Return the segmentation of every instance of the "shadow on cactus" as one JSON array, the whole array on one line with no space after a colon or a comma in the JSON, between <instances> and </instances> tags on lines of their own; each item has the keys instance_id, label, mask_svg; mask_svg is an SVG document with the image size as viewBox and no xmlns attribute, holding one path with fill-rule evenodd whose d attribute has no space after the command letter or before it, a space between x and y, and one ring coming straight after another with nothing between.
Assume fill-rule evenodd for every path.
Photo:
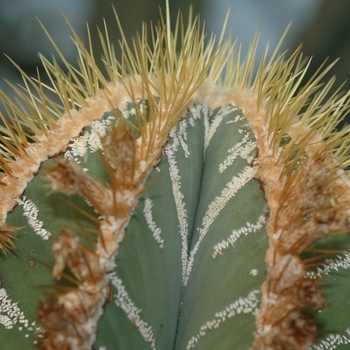
<instances>
[{"instance_id":1,"label":"shadow on cactus","mask_svg":"<svg viewBox=\"0 0 350 350\"><path fill-rule=\"evenodd\" d=\"M320 81L333 65L323 68L308 82L302 81L310 61L302 59L299 49L288 57L275 51L269 61L265 52L257 72L253 74L257 37L253 42L247 57L242 63L235 45L212 36L206 45L198 17L191 19L185 28L179 15L175 31L170 30L169 12L151 32L152 46L148 45L146 26L131 49L123 38L121 62L117 62L106 32L101 38L108 78L103 77L92 55L73 31L79 59L79 70L68 64L57 49L66 67L64 72L55 61L41 58L51 84L43 84L40 77L30 78L22 72L24 87L13 86L22 102L12 100L0 93L9 118L3 116L1 143L1 219L0 242L1 253L0 324L1 342L5 349L137 349L344 349L350 344L347 291L349 287L349 238L347 234L350 191L348 180L349 126L340 132L336 129L349 108L349 93L327 96L334 79L322 87ZM52 101L46 92L57 95Z\"/></svg>"}]
</instances>

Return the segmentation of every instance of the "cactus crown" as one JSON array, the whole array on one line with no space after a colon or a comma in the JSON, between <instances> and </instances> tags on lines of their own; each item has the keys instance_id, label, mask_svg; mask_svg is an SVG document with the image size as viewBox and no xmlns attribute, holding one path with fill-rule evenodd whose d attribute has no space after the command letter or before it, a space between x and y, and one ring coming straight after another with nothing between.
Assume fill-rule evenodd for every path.
<instances>
[{"instance_id":1,"label":"cactus crown","mask_svg":"<svg viewBox=\"0 0 350 350\"><path fill-rule=\"evenodd\" d=\"M327 95L336 79L322 86L321 80L333 65L321 67L308 82L302 81L311 61L302 57L300 47L287 58L286 53L278 54L279 46L267 60L267 48L255 75L253 71L258 35L254 39L246 58L241 62L239 47L213 35L206 44L198 16L190 19L186 29L179 14L174 32L170 30L169 11L151 31L150 45L146 25L130 47L123 36L121 62L116 61L107 28L100 35L108 78L104 76L96 64L91 43L88 48L72 29L79 60L79 69L69 64L52 41L65 66L65 71L56 62L40 57L51 84L42 83L41 77L30 78L21 69L24 87L13 86L20 100L13 101L1 91L1 97L7 113L0 135L1 197L0 209L1 289L1 304L4 338L15 346L38 344L44 349L88 349L92 346L130 348L183 348L219 349L229 345L255 349L306 348L315 342L318 332L313 314L325 306L321 291L322 277L341 266L346 270L347 254L325 261L347 249L346 235L349 209L349 126L341 131L335 130L349 108L349 93ZM37 296L38 284L52 290L45 301ZM17 281L23 272L31 279L23 289ZM13 334L24 327L31 342ZM327 316L326 326L335 327L331 316ZM231 335L232 326L240 330L236 337ZM340 341L347 342L349 338L339 336ZM37 306L38 327L34 318ZM114 337L115 329L123 329Z\"/></svg>"}]
</instances>

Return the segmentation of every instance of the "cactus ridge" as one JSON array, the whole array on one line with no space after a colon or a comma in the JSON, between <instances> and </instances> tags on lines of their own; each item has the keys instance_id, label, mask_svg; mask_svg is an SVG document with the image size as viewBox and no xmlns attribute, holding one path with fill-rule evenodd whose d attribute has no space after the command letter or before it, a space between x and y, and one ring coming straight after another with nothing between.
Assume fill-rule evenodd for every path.
<instances>
[{"instance_id":1,"label":"cactus ridge","mask_svg":"<svg viewBox=\"0 0 350 350\"><path fill-rule=\"evenodd\" d=\"M152 46L148 46L146 26L135 40L135 53L123 38L121 63L116 62L107 31L101 38L109 79L99 71L92 53L73 30L79 58L79 70L69 64L53 42L68 72L42 56L42 61L52 86L42 84L40 75L33 80L22 71L24 89L12 86L32 114L1 92L1 97L9 117L2 116L5 125L0 136L1 195L0 216L1 280L1 336L11 348L27 348L38 344L43 349L68 348L80 349L97 348L177 349L234 347L258 349L323 349L349 342L347 320L343 316L342 302L348 282L348 244L347 236L349 213L349 127L336 131L348 110L350 93L327 95L335 79L322 86L320 81L333 65L323 66L306 84L303 79L310 63L302 58L299 48L287 58L276 49L268 61L266 51L255 76L253 70L258 37L254 39L247 58L241 62L238 48L220 37L216 45L213 35L206 46L198 18L190 19L186 31L179 15L175 32L171 33L169 12L151 32ZM346 330L344 334L323 337L313 346L322 328ZM55 92L61 103L54 102L47 96L46 91ZM333 286L321 287L330 276L337 282ZM40 285L49 290L47 300L38 291ZM325 298L333 305L325 309ZM24 288L18 280L27 281Z\"/></svg>"},{"instance_id":2,"label":"cactus ridge","mask_svg":"<svg viewBox=\"0 0 350 350\"><path fill-rule=\"evenodd\" d=\"M214 305L204 314L196 316L189 314L187 306L197 299L198 292L205 284L207 292L201 293L204 300L211 297L216 290L217 280L222 275L217 272L231 259L236 259L238 254L246 254L243 250L239 253L236 246L231 247L235 252L224 254L214 266L210 266L212 262L211 251L216 243L227 236L233 229L244 224L244 219L238 217L226 226L220 219L239 201L245 198L247 202L258 186L251 175L246 178L247 184L239 189L239 174L254 158L254 152L249 156L240 157L222 174L218 171L221 160L214 158L219 146L217 141L224 129L229 133L234 128L241 130L235 138L239 139L246 138L247 127L245 119L239 110L230 106L225 106L214 112L202 103L193 107L170 134L171 143L166 147L162 162L151 172L151 177L159 178L158 182L148 190L146 199L153 198L159 202L160 189L167 204L152 208L153 220L164 235L164 248L158 248L151 231L147 236L153 247L149 255L143 256L140 252L136 241L142 240L144 246L147 238L140 236L140 231L147 219L144 214L146 203L141 196L140 207L132 218L127 230L127 236L117 257L117 269L112 278L116 283L117 304L125 311L127 318L120 327L124 330L134 326L139 327L139 333L143 336L146 323L150 340L156 339L157 348L166 348L171 346L177 326L176 348L192 348L194 343L203 344L208 338L203 332L212 336L219 324L229 326L231 317L235 324L235 309L238 315L243 312L238 306L244 299L244 295L250 295L246 302L251 304L251 309L245 308L245 315L252 314L256 309L257 303L253 301L251 296L259 292L259 286L264 277L262 266L264 254L259 254L253 249L257 256L251 258L251 262L235 274L246 276L250 281L249 285L238 288L235 294L225 292L219 305ZM158 305L163 299L165 305L174 304L174 313L180 317L179 325L169 326L169 321L163 322L163 318L169 320L168 311L160 312L150 323L153 297ZM148 274L160 271L157 275L168 275L167 269L175 253L177 269L176 275L177 289L165 287L174 281L153 280ZM155 295L146 301L132 285L137 284L143 279L144 290L152 289ZM210 285L206 280L198 279L198 269L213 270L212 274L217 276ZM130 339L121 335L113 341L126 346L141 347L140 343L130 343ZM250 231L260 244L266 244L264 232L264 228ZM208 172L224 178L214 185L225 192L225 196L221 196L219 191L212 191L212 176ZM254 195L254 201L261 201L254 216L267 209L261 193L259 197ZM168 213L172 209L178 213L173 224L168 223L171 217L164 215L164 207ZM137 256L139 261L132 273L125 273L125 268L130 269L136 263L128 259ZM228 138L226 142L220 145L220 149L225 149L228 155L232 140ZM164 324L162 332L168 331L169 336L159 336L159 323ZM106 339L98 336L98 344L106 347ZM219 320L216 327L209 327L213 318ZM205 134L212 136L205 149ZM248 346L252 339L246 342L242 337L236 341L238 345L243 340ZM206 225L209 232L203 234L199 230ZM236 284L233 276L224 283ZM191 198L197 198L199 189L202 188L199 202ZM202 185L196 181L203 171ZM167 257L166 262L160 263L155 259L163 259L163 255ZM236 179L235 186L228 186L232 179ZM172 289L170 296L164 291ZM250 140L255 140L250 131ZM216 133L211 128L215 124ZM253 314L246 322L253 319ZM245 328L246 323L239 327Z\"/></svg>"}]
</instances>

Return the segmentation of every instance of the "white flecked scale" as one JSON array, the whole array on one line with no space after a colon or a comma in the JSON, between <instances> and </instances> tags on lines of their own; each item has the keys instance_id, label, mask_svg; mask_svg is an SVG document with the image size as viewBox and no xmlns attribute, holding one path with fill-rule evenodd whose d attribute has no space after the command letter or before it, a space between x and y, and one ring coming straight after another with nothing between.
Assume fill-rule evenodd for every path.
<instances>
[{"instance_id":1,"label":"white flecked scale","mask_svg":"<svg viewBox=\"0 0 350 350\"><path fill-rule=\"evenodd\" d=\"M249 292L247 296L243 298L239 298L219 312L215 313L214 317L203 325L200 328L196 335L193 336L189 341L185 349L189 350L195 348L200 338L205 336L209 331L218 328L224 322L228 319L240 314L255 314L258 309L259 300L258 296L260 292L259 290L254 290Z\"/></svg>"},{"instance_id":2,"label":"white flecked scale","mask_svg":"<svg viewBox=\"0 0 350 350\"><path fill-rule=\"evenodd\" d=\"M110 281L117 290L117 294L115 295L115 299L116 305L122 309L125 313L128 318L137 328L140 334L145 341L145 342L149 343L152 350L156 350L154 334L153 333L152 328L148 323L141 319L140 315L142 311L141 309L137 308L127 292L125 287L121 279L113 272L109 274Z\"/></svg>"},{"instance_id":3,"label":"white flecked scale","mask_svg":"<svg viewBox=\"0 0 350 350\"><path fill-rule=\"evenodd\" d=\"M184 283L187 265L188 247L188 216L186 207L184 199L184 195L181 188L181 177L178 166L176 160L176 151L179 146L179 142L175 132L171 132L170 135L173 139L173 142L167 147L165 151L168 158L169 170L172 186L172 190L174 198L179 224L179 229L181 237L182 247L181 255L182 267L182 277Z\"/></svg>"},{"instance_id":4,"label":"white flecked scale","mask_svg":"<svg viewBox=\"0 0 350 350\"><path fill-rule=\"evenodd\" d=\"M152 207L153 209L153 202L150 198L146 197L145 200L143 212L147 225L151 232L155 240L158 244L160 248L163 248L164 244L164 240L161 236L161 228L157 226L153 218Z\"/></svg>"},{"instance_id":5,"label":"white flecked scale","mask_svg":"<svg viewBox=\"0 0 350 350\"><path fill-rule=\"evenodd\" d=\"M178 125L177 138L184 152L185 157L187 158L191 155L190 154L187 142L187 133L188 123L186 119L183 120L178 123Z\"/></svg>"},{"instance_id":6,"label":"white flecked scale","mask_svg":"<svg viewBox=\"0 0 350 350\"><path fill-rule=\"evenodd\" d=\"M308 277L313 277L311 278L321 277L327 275L333 270L338 271L339 268L348 269L350 268L350 253L345 253L342 255L337 255L337 257L333 259L325 259L325 263L321 266L316 268L316 271L310 271L306 273L307 278Z\"/></svg>"},{"instance_id":7,"label":"white flecked scale","mask_svg":"<svg viewBox=\"0 0 350 350\"><path fill-rule=\"evenodd\" d=\"M206 128L205 146L205 150L208 147L211 139L214 135L222 121L224 117L238 109L234 106L229 104L224 106L217 111L214 118L211 122L208 128Z\"/></svg>"},{"instance_id":8,"label":"white flecked scale","mask_svg":"<svg viewBox=\"0 0 350 350\"><path fill-rule=\"evenodd\" d=\"M11 300L8 295L4 288L0 288L0 324L7 329L12 329L18 322L21 326L18 328L27 329L29 325L29 321L26 318L22 310L18 307L18 303Z\"/></svg>"},{"instance_id":9,"label":"white flecked scale","mask_svg":"<svg viewBox=\"0 0 350 350\"><path fill-rule=\"evenodd\" d=\"M316 344L311 346L309 350L334 350L336 349L338 345L349 345L350 343L350 328L348 328L343 332L347 334L331 334L324 339L320 341Z\"/></svg>"},{"instance_id":10,"label":"white flecked scale","mask_svg":"<svg viewBox=\"0 0 350 350\"><path fill-rule=\"evenodd\" d=\"M79 164L81 163L81 159L85 156L88 151L93 152L102 149L101 138L105 136L107 132L108 127L112 122L110 117L105 120L97 120L92 122L90 131L85 131L83 135L73 140L68 150L64 154L65 158L73 160Z\"/></svg>"},{"instance_id":11,"label":"white flecked scale","mask_svg":"<svg viewBox=\"0 0 350 350\"><path fill-rule=\"evenodd\" d=\"M316 278L320 278L327 275L332 271L339 271L339 269L350 269L350 253L345 253L342 255L338 255L333 259L325 259L325 263L321 266L316 268L316 271L309 271L306 273L306 277ZM346 334L330 334L324 339L320 341L316 344L311 346L310 350L336 350L338 345L350 344L350 328L347 328L344 332Z\"/></svg>"},{"instance_id":12,"label":"white flecked scale","mask_svg":"<svg viewBox=\"0 0 350 350\"><path fill-rule=\"evenodd\" d=\"M240 228L233 230L229 237L226 239L214 245L213 250L212 257L215 258L219 255L222 255L224 251L230 247L233 247L236 243L239 238L243 235L246 236L251 233L255 233L256 232L262 228L266 221L266 218L264 214L260 215L256 223L251 223L247 222L246 225Z\"/></svg>"},{"instance_id":13,"label":"white flecked scale","mask_svg":"<svg viewBox=\"0 0 350 350\"><path fill-rule=\"evenodd\" d=\"M108 119L104 120L99 120L93 121L91 125L91 129L87 143L88 146L91 152L95 152L98 150L102 149L101 138L105 137L107 133L108 128L111 123L112 122Z\"/></svg>"},{"instance_id":14,"label":"white flecked scale","mask_svg":"<svg viewBox=\"0 0 350 350\"><path fill-rule=\"evenodd\" d=\"M186 286L190 275L196 254L201 244L208 232L210 227L220 213L224 208L228 202L235 196L237 192L241 189L251 180L252 180L256 173L256 169L249 166L245 166L243 171L232 177L232 178L225 186L219 195L210 203L202 220L202 224L199 230L199 236L198 240L195 244L191 252L188 260L185 278L185 284Z\"/></svg>"},{"instance_id":15,"label":"white flecked scale","mask_svg":"<svg viewBox=\"0 0 350 350\"><path fill-rule=\"evenodd\" d=\"M257 269L253 269L249 272L249 276L250 275L254 277L258 275L259 271Z\"/></svg>"},{"instance_id":16,"label":"white flecked scale","mask_svg":"<svg viewBox=\"0 0 350 350\"><path fill-rule=\"evenodd\" d=\"M227 168L231 166L238 157L242 158L243 159L247 159L250 154L257 146L256 142L254 141L249 140L249 135L247 132L243 137L241 142L236 143L236 144L227 151L228 155L226 157L219 165L219 173L223 173Z\"/></svg>"},{"instance_id":17,"label":"white flecked scale","mask_svg":"<svg viewBox=\"0 0 350 350\"><path fill-rule=\"evenodd\" d=\"M29 226L33 229L34 233L41 237L42 239L47 240L50 238L51 234L49 231L44 228L43 229L44 224L42 221L38 219L39 210L35 203L23 196L22 199L18 199L18 204L22 206L23 208L23 214L26 218Z\"/></svg>"},{"instance_id":18,"label":"white flecked scale","mask_svg":"<svg viewBox=\"0 0 350 350\"><path fill-rule=\"evenodd\" d=\"M124 118L127 119L128 119L133 116L136 116L136 112L135 108L130 108L132 109L126 109L121 112Z\"/></svg>"}]
</instances>

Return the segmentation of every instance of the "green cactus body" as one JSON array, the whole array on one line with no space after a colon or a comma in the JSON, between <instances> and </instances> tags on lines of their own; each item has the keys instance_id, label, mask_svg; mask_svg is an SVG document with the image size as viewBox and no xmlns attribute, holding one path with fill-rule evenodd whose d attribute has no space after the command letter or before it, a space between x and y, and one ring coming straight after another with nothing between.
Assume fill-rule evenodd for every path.
<instances>
[{"instance_id":1,"label":"green cactus body","mask_svg":"<svg viewBox=\"0 0 350 350\"><path fill-rule=\"evenodd\" d=\"M331 83L319 91L319 81L328 69L312 80L294 96L307 66L294 54L287 60L282 55L262 63L254 80L252 74L256 40L246 61L241 64L230 42L221 42L217 50L212 39L205 50L200 28L196 19L182 35L173 35L163 22L154 30L153 49L146 46L145 31L138 40L134 55L124 40L122 65L115 62L112 47L102 38L110 84L105 80L84 44L75 36L80 57L80 74L67 63L68 75L43 58L44 65L63 107L48 99L43 86L23 75L27 90L32 85L37 94L18 91L34 112L30 117L6 97L4 103L12 113L13 124L2 138L1 219L0 310L0 335L2 349L91 349L244 349L346 349L350 342L346 298L349 281L349 239L346 235L350 190L345 169L348 164L349 128L339 133L333 132L348 107L348 95L324 100ZM20 125L27 124L37 135L29 137ZM226 81L222 84L217 81L226 66ZM175 53L176 37L180 38L181 52ZM323 292L332 306L324 309Z\"/></svg>"},{"instance_id":2,"label":"green cactus body","mask_svg":"<svg viewBox=\"0 0 350 350\"><path fill-rule=\"evenodd\" d=\"M152 185L141 197L127 229L127 236L116 259L116 269L109 274L115 302L110 304L100 322L97 342L99 346L133 348L170 348L175 345L179 348L192 348L207 337L200 335L200 327L207 333L215 333L214 328L208 322L225 323L225 327L239 327L240 335L236 340L237 346L243 344L248 348L253 339L254 314L257 310L261 283L265 280L264 255L267 248L267 236L264 230L266 205L259 183L254 179L255 169L251 165L257 151L255 139L241 111L230 104L212 112L205 103L193 106L170 134L170 140L159 165L151 173L147 182ZM51 240L66 226L77 226L77 219L83 227L93 229L95 225L87 216L65 203L62 194L47 195L48 182L45 169L54 163L54 158L43 163L39 172L29 184L17 207L8 217L7 224L24 227L17 232L19 255L7 256L1 268L13 271L2 282L7 285L16 285L16 280L28 280L32 283L25 288L19 284L17 290L12 291L11 298L22 301L23 307L31 317L25 318L29 327L22 326L22 337L14 337L8 330L10 348L28 348L37 334L41 334L39 326L31 326L32 332L27 330L36 319L36 311L41 299L40 286L52 283L51 271L39 261L53 261ZM108 133L108 124L115 124L115 117L106 113L103 121L96 121L93 126L85 129L84 134L72 142L64 157L74 160L105 185L109 180L101 158L96 152L101 144L99 137ZM66 200L97 218L91 207L79 197L70 197ZM222 335L221 331L216 335L211 335L210 347L221 341ZM110 317L121 332L111 331L112 337L104 332L111 332ZM256 247L249 247L249 242L241 238L252 235ZM126 117L133 119L131 107L121 113ZM225 266L231 266L232 275L224 276ZM227 215L236 215L235 219L229 221L222 219ZM244 322L235 320L239 314L245 315ZM239 201L241 209L237 212L235 200ZM249 209L249 202L255 202L254 210ZM238 256L242 264L233 264ZM222 277L224 284L226 288L219 288ZM211 302L216 294L217 303ZM205 313L201 305L207 304ZM239 248L245 241L248 246ZM44 217L56 217L49 221ZM248 282L236 284L243 279ZM17 333L18 323L13 328Z\"/></svg>"}]
</instances>

